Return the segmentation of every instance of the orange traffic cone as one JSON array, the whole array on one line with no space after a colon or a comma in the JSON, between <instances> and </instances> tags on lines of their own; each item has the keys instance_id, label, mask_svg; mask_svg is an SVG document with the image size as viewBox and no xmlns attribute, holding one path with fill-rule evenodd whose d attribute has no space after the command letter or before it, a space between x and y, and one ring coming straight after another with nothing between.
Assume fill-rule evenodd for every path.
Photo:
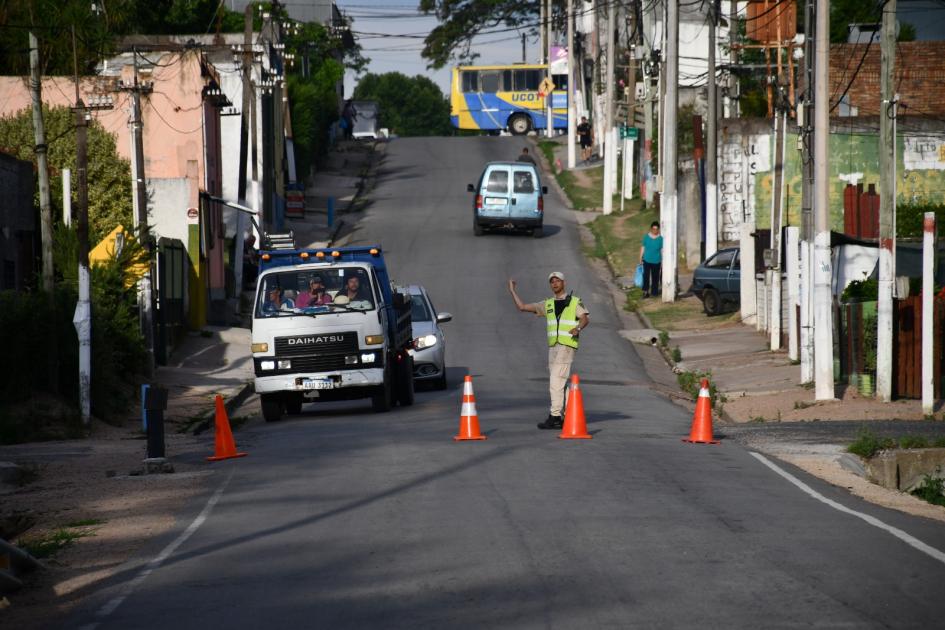
<instances>
[{"instance_id":1,"label":"orange traffic cone","mask_svg":"<svg viewBox=\"0 0 945 630\"><path fill-rule=\"evenodd\" d=\"M591 435L587 433L586 422L583 406L582 396L579 384L579 377L575 373L571 378L565 416L561 433L558 437L561 439L592 439Z\"/></svg>"},{"instance_id":2,"label":"orange traffic cone","mask_svg":"<svg viewBox=\"0 0 945 630\"><path fill-rule=\"evenodd\" d=\"M237 452L223 400L222 396L217 395L215 399L215 456L206 457L208 461L217 461L232 458L243 457L248 454L244 452Z\"/></svg>"},{"instance_id":3,"label":"orange traffic cone","mask_svg":"<svg viewBox=\"0 0 945 630\"><path fill-rule=\"evenodd\" d=\"M719 444L719 441L713 440L712 417L711 402L708 379L702 378L701 383L700 390L695 410L693 421L689 438L682 441L693 443Z\"/></svg>"},{"instance_id":4,"label":"orange traffic cone","mask_svg":"<svg viewBox=\"0 0 945 630\"><path fill-rule=\"evenodd\" d=\"M479 425L472 383L472 376L466 375L464 381L463 397L459 430L459 435L453 437L454 441L480 440L487 440L486 436L481 435Z\"/></svg>"}]
</instances>

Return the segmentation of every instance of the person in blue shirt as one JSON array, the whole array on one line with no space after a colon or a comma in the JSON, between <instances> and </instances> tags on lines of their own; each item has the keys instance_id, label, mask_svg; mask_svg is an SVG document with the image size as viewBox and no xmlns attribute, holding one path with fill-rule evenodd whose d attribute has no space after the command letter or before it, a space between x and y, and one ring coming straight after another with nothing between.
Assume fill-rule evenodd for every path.
<instances>
[{"instance_id":1,"label":"person in blue shirt","mask_svg":"<svg viewBox=\"0 0 945 630\"><path fill-rule=\"evenodd\" d=\"M660 233L660 225L658 221L653 221L648 233L644 235L640 252L640 262L644 265L643 298L659 295L660 291L663 238Z\"/></svg>"}]
</instances>

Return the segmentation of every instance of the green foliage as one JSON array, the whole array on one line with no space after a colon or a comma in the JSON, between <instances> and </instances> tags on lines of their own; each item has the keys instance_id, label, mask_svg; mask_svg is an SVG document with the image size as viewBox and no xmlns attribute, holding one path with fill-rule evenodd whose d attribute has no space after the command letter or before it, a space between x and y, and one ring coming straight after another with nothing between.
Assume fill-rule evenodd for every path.
<instances>
[{"instance_id":1,"label":"green foliage","mask_svg":"<svg viewBox=\"0 0 945 630\"><path fill-rule=\"evenodd\" d=\"M682 356L681 349L677 346L672 349L671 357L674 363L678 363L682 361Z\"/></svg>"},{"instance_id":2,"label":"green foliage","mask_svg":"<svg viewBox=\"0 0 945 630\"><path fill-rule=\"evenodd\" d=\"M317 157L327 152L329 127L338 118L337 101L335 85L343 77L343 68L339 62L327 58L308 79L293 75L288 77L288 92L291 105L292 124L298 176L302 180L308 175Z\"/></svg>"},{"instance_id":3,"label":"green foliage","mask_svg":"<svg viewBox=\"0 0 945 630\"><path fill-rule=\"evenodd\" d=\"M945 479L926 474L923 481L911 494L932 504L945 506Z\"/></svg>"},{"instance_id":4,"label":"green foliage","mask_svg":"<svg viewBox=\"0 0 945 630\"><path fill-rule=\"evenodd\" d=\"M401 136L427 136L450 135L452 131L449 103L438 86L428 78L421 75L410 77L398 72L392 72L381 74L369 73L363 76L354 91L354 100L374 100L379 105L381 126L386 127L394 134Z\"/></svg>"},{"instance_id":5,"label":"green foliage","mask_svg":"<svg viewBox=\"0 0 945 630\"><path fill-rule=\"evenodd\" d=\"M863 335L862 344L864 359L864 369L866 373L875 374L877 355L878 331L878 319L875 315L872 314L868 315L864 315L862 324L863 328Z\"/></svg>"},{"instance_id":6,"label":"green foliage","mask_svg":"<svg viewBox=\"0 0 945 630\"><path fill-rule=\"evenodd\" d=\"M929 448L929 440L924 436L902 436L899 440L899 447L904 449Z\"/></svg>"},{"instance_id":7,"label":"green foliage","mask_svg":"<svg viewBox=\"0 0 945 630\"><path fill-rule=\"evenodd\" d=\"M669 337L669 333L664 330L660 330L658 338L658 343L660 347L666 348L668 345Z\"/></svg>"},{"instance_id":8,"label":"green foliage","mask_svg":"<svg viewBox=\"0 0 945 630\"><path fill-rule=\"evenodd\" d=\"M685 371L677 373L677 382L681 390L689 394L694 402L697 401L701 387L701 381L703 378L708 380L709 384L709 394L712 408L717 412L721 412L721 407L726 399L717 389L712 379L711 371Z\"/></svg>"},{"instance_id":9,"label":"green foliage","mask_svg":"<svg viewBox=\"0 0 945 630\"><path fill-rule=\"evenodd\" d=\"M876 301L878 298L878 280L874 278L867 278L863 280L854 280L849 283L842 293L840 301L843 303Z\"/></svg>"},{"instance_id":10,"label":"green foliage","mask_svg":"<svg viewBox=\"0 0 945 630\"><path fill-rule=\"evenodd\" d=\"M0 345L9 359L0 363L0 443L75 437L83 431L77 412L79 390L78 379L78 340L72 321L77 301L76 235L74 230L59 226L55 236L54 263L60 278L51 297L41 292L0 292ZM132 243L126 245L118 258L91 267L92 338L91 373L92 415L107 420L115 418L135 399L134 380L144 366L145 354L136 311L136 286L127 279L127 268L142 256L142 248ZM50 365L44 358L56 357L54 379L50 378Z\"/></svg>"},{"instance_id":11,"label":"green foliage","mask_svg":"<svg viewBox=\"0 0 945 630\"><path fill-rule=\"evenodd\" d=\"M132 226L132 194L129 162L118 156L114 137L94 119L88 127L88 168L89 236L92 247L118 224L128 227ZM69 168L76 174L76 142L74 130L74 116L68 107L42 108L48 147L47 156L50 172L51 204L53 209L62 207L62 169ZM32 110L27 108L10 117L0 119L0 149L20 159L35 162ZM61 213L53 211L54 221L61 221ZM36 206L40 205L36 189Z\"/></svg>"},{"instance_id":12,"label":"green foliage","mask_svg":"<svg viewBox=\"0 0 945 630\"><path fill-rule=\"evenodd\" d=\"M856 0L830 0L830 43L845 43L848 38L848 25L855 23L881 23L883 2ZM915 37L915 29L912 25L901 22L898 41L913 41ZM802 16L800 8L797 15Z\"/></svg>"},{"instance_id":13,"label":"green foliage","mask_svg":"<svg viewBox=\"0 0 945 630\"><path fill-rule=\"evenodd\" d=\"M71 545L78 539L94 535L94 528L86 526L66 526L42 536L21 538L18 543L21 548L35 558L40 559L48 558L65 548Z\"/></svg>"},{"instance_id":14,"label":"green foliage","mask_svg":"<svg viewBox=\"0 0 945 630\"><path fill-rule=\"evenodd\" d=\"M945 204L897 204L896 211L896 230L897 238L921 238L923 234L924 213L929 212L935 212L936 226L945 225Z\"/></svg>"},{"instance_id":15,"label":"green foliage","mask_svg":"<svg viewBox=\"0 0 945 630\"><path fill-rule=\"evenodd\" d=\"M865 459L869 459L882 450L893 448L897 445L896 441L890 438L880 438L875 435L868 428L862 427L858 433L857 439L847 447L847 451L857 455Z\"/></svg>"}]
</instances>

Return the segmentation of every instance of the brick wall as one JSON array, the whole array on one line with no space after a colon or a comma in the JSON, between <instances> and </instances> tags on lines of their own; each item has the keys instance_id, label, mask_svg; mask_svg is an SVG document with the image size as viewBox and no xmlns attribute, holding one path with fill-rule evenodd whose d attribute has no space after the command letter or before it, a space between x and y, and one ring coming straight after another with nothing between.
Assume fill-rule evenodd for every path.
<instances>
[{"instance_id":1,"label":"brick wall","mask_svg":"<svg viewBox=\"0 0 945 630\"><path fill-rule=\"evenodd\" d=\"M945 115L945 41L916 41L897 44L894 78L895 91L899 93L901 105L907 109L898 111L900 115L937 116ZM856 74L852 85L847 93L850 105L859 109L859 115L877 115L880 110L880 47L877 42L867 48L867 44L835 44L830 47L830 101L832 105L839 99L847 85ZM863 62L858 72L855 71L862 58Z\"/></svg>"}]
</instances>

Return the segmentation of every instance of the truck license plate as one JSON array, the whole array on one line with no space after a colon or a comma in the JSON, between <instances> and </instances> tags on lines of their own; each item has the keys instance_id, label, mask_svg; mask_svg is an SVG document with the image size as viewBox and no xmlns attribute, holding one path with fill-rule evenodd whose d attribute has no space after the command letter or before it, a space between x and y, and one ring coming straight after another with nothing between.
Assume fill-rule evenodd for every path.
<instances>
[{"instance_id":1,"label":"truck license plate","mask_svg":"<svg viewBox=\"0 0 945 630\"><path fill-rule=\"evenodd\" d=\"M302 388L305 390L321 390L332 389L334 386L334 382L329 379L302 379Z\"/></svg>"}]
</instances>

